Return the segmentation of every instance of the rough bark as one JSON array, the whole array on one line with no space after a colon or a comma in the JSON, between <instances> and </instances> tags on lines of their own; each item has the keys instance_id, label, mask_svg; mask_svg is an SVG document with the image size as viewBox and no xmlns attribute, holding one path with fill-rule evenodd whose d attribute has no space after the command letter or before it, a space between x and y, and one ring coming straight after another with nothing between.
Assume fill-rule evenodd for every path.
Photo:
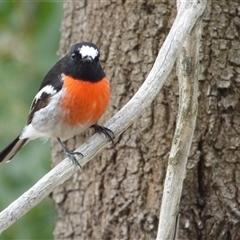
<instances>
[{"instance_id":1,"label":"rough bark","mask_svg":"<svg viewBox=\"0 0 240 240\"><path fill-rule=\"evenodd\" d=\"M57 223L54 235L56 239L72 239L76 238L85 239L120 239L124 237L143 239L156 237L159 210L160 198L164 176L165 161L168 156L173 129L172 123L175 119L175 114L170 111L171 107L166 98L171 93L167 86L161 95L133 126L124 133L116 142L90 163L63 186L53 193L53 198L57 200ZM111 82L112 95L111 104L104 119L107 119L129 100L140 86L153 65L160 46L169 30L173 19L170 15L175 15L175 11L169 11L175 4L159 3L152 1L128 1L124 2L96 1L88 1L86 6L83 2L68 2L64 6L65 12L62 31L61 53L65 52L71 43L83 40L89 40L95 42L101 49L101 60L108 77ZM82 136L77 138L78 144L83 141ZM178 103L175 98L172 107ZM69 146L74 142L70 141ZM163 159L157 162L156 159Z\"/></svg>"},{"instance_id":2,"label":"rough bark","mask_svg":"<svg viewBox=\"0 0 240 240\"><path fill-rule=\"evenodd\" d=\"M153 103L131 127L118 139L85 167L64 184L53 192L53 199L56 203L57 219L56 217L55 239L151 239L156 237L160 202L167 158L175 125L178 102L178 84L173 72L158 98ZM238 91L240 67L239 50L240 11L238 1L220 1L214 2L208 1L207 11L203 19L203 36L201 40L199 114L186 176L181 204L181 214L179 230L179 239L239 239L239 198L238 187L239 177L238 150L239 114ZM161 44L168 32L176 12L175 1L145 0L140 1L134 0L112 1L66 1L64 5L64 17L62 25L62 36L59 54L64 54L72 43L85 40L94 42L100 47L102 64L111 82L112 93L111 104L103 120L109 118L129 100L139 87L151 68ZM53 142L53 160L55 164L62 159L60 148ZM83 142L84 136L82 135L68 141L68 148L74 148Z\"/></svg>"},{"instance_id":3,"label":"rough bark","mask_svg":"<svg viewBox=\"0 0 240 240\"><path fill-rule=\"evenodd\" d=\"M240 170L239 159L240 155L239 148L240 139L239 134L240 129L239 120L239 108L240 56L239 58L240 46L239 42L240 36L240 14L239 1L226 1L222 0L209 2L203 20L203 33L201 43L200 70L199 88L200 92L199 99L199 109L197 127L193 144L191 156L189 160L186 179L181 204L181 213L180 230L182 239L240 239L240 235L239 186L239 168Z\"/></svg>"}]
</instances>

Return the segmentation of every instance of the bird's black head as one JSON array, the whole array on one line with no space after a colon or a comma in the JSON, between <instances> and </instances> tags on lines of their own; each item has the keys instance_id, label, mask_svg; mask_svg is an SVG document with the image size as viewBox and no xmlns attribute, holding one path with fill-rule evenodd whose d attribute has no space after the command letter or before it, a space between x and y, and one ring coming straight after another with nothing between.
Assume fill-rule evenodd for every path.
<instances>
[{"instance_id":1,"label":"bird's black head","mask_svg":"<svg viewBox=\"0 0 240 240\"><path fill-rule=\"evenodd\" d=\"M64 57L62 62L64 71L63 73L67 75L69 75L77 79L80 79L88 81L100 81L105 75L99 61L100 53L98 47L94 44L90 42L80 42L82 43L77 43L72 46L69 53Z\"/></svg>"},{"instance_id":2,"label":"bird's black head","mask_svg":"<svg viewBox=\"0 0 240 240\"><path fill-rule=\"evenodd\" d=\"M69 54L71 58L71 60L77 62L75 63L84 64L90 64L95 63L99 61L100 53L100 52L97 46L94 44L90 42L80 42L82 43L78 43L72 46L70 51Z\"/></svg>"}]
</instances>

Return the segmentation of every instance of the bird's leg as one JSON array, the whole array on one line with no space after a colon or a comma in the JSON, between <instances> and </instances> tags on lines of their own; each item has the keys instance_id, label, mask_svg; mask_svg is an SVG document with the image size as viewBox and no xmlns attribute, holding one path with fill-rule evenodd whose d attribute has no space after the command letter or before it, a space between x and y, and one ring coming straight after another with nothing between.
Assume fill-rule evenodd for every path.
<instances>
[{"instance_id":1,"label":"bird's leg","mask_svg":"<svg viewBox=\"0 0 240 240\"><path fill-rule=\"evenodd\" d=\"M73 163L77 165L81 168L82 168L82 167L79 162L76 158L75 155L77 155L83 157L83 154L79 152L73 152L69 151L60 139L61 138L57 138L57 139L61 146L65 154Z\"/></svg>"},{"instance_id":2,"label":"bird's leg","mask_svg":"<svg viewBox=\"0 0 240 240\"><path fill-rule=\"evenodd\" d=\"M94 128L95 132L100 132L104 134L108 139L112 141L113 144L114 134L110 129L109 129L105 127L101 126L97 124L94 124L90 127Z\"/></svg>"}]
</instances>

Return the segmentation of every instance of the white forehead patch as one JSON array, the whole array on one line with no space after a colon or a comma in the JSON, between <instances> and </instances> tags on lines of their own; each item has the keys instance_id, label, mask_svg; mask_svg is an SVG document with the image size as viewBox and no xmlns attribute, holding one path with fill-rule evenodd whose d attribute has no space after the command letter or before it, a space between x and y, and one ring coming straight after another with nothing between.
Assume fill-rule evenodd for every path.
<instances>
[{"instance_id":1,"label":"white forehead patch","mask_svg":"<svg viewBox=\"0 0 240 240\"><path fill-rule=\"evenodd\" d=\"M57 92L54 88L53 86L49 85L48 85L44 87L36 94L35 99L36 100L41 99L42 94L45 93L51 95L55 94Z\"/></svg>"},{"instance_id":2,"label":"white forehead patch","mask_svg":"<svg viewBox=\"0 0 240 240\"><path fill-rule=\"evenodd\" d=\"M82 56L83 57L89 56L93 58L91 59L95 59L96 56L98 56L98 50L96 48L85 45L84 45L80 48L78 48L79 52Z\"/></svg>"}]
</instances>

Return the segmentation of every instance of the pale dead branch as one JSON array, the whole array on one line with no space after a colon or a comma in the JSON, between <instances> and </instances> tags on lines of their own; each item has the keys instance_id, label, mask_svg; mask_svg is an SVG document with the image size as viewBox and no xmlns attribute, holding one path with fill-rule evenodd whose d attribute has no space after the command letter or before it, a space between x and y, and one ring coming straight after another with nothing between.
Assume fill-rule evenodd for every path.
<instances>
[{"instance_id":1,"label":"pale dead branch","mask_svg":"<svg viewBox=\"0 0 240 240\"><path fill-rule=\"evenodd\" d=\"M166 175L162 200L157 239L166 240L173 239L177 239L178 224L179 220L178 215L180 199L182 194L182 187L186 172L186 167L196 123L198 104L198 75L199 43L201 36L201 19L199 18L190 34L187 37L184 43L177 62L177 74L179 82L179 108L176 128L172 143ZM180 3L179 7L179 11L184 8L186 8L185 3ZM202 5L204 8L204 4L202 1Z\"/></svg>"},{"instance_id":2,"label":"pale dead branch","mask_svg":"<svg viewBox=\"0 0 240 240\"><path fill-rule=\"evenodd\" d=\"M115 134L116 138L135 121L147 106L148 107L160 91L170 72L187 36L191 30L199 16L203 13L205 0L194 0L188 2L185 7L180 7L177 16L169 33L158 55L153 67L144 83L130 101L116 114L107 122L106 127L110 128ZM65 159L55 167L41 179L31 188L0 213L0 233L6 229L23 215L35 206L52 191L57 186L61 184L74 174L73 173L79 170L78 166L73 165L69 159ZM83 166L108 144L108 140L101 135L96 134L90 138L81 146L76 151L83 153L84 157L79 160L81 165Z\"/></svg>"}]
</instances>

